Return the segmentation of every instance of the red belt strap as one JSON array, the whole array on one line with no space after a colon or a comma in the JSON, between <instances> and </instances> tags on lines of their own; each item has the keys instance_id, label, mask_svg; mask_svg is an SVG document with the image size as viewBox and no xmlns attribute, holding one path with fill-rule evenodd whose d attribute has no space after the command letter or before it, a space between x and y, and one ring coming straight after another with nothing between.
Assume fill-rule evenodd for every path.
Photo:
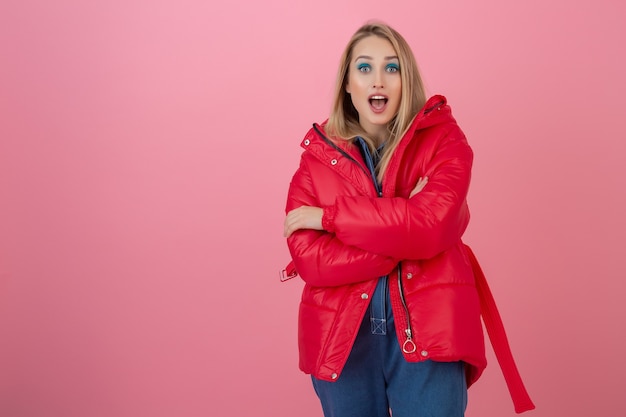
<instances>
[{"instance_id":1,"label":"red belt strap","mask_svg":"<svg viewBox=\"0 0 626 417\"><path fill-rule=\"evenodd\" d=\"M527 392L513 358L503 324L492 294L487 283L485 276L479 264L477 259L469 246L465 245L471 263L475 278L478 293L480 301L481 313L484 323L495 354L503 374L511 396L516 413L520 413L534 409L535 407Z\"/></svg>"}]
</instances>

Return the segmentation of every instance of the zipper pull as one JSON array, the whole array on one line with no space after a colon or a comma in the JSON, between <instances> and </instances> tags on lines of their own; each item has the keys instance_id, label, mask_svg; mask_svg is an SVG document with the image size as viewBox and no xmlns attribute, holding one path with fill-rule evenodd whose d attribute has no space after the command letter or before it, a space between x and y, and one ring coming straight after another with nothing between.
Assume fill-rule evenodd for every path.
<instances>
[{"instance_id":1,"label":"zipper pull","mask_svg":"<svg viewBox=\"0 0 626 417\"><path fill-rule=\"evenodd\" d=\"M413 342L412 337L412 333L410 328L406 328L405 331L407 338L403 344L402 349L404 353L409 354L413 353L415 352L417 348L415 343Z\"/></svg>"}]
</instances>

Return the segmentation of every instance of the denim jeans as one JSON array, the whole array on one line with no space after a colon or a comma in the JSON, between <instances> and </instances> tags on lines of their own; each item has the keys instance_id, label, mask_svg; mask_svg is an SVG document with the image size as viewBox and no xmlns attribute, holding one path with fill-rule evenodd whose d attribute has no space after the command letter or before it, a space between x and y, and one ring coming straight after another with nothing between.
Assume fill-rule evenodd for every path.
<instances>
[{"instance_id":1,"label":"denim jeans","mask_svg":"<svg viewBox=\"0 0 626 417\"><path fill-rule=\"evenodd\" d=\"M463 362L442 362L426 361L413 363L405 361L398 343L385 278L381 278L359 330L357 337L346 364L339 378L333 382L322 381L312 377L313 385L322 405L324 417L416 417L464 417L467 401L467 390Z\"/></svg>"}]
</instances>

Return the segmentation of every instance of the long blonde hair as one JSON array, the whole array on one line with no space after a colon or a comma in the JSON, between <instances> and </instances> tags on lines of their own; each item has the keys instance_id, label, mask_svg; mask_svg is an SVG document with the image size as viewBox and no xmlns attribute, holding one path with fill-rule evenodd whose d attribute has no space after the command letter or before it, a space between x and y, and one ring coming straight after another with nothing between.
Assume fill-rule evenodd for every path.
<instances>
[{"instance_id":1,"label":"long blonde hair","mask_svg":"<svg viewBox=\"0 0 626 417\"><path fill-rule=\"evenodd\" d=\"M354 47L359 41L370 36L376 36L390 42L397 54L400 66L401 86L401 100L397 114L388 124L389 138L386 142L378 168L377 177L381 181L398 143L416 115L426 102L426 97L422 81L413 52L407 42L396 30L385 24L378 22L370 22L359 28L354 34L347 45L342 55L336 82L332 109L325 129L333 139L353 140L357 136L363 137L373 153L376 149L375 142L362 128L359 123L359 116L346 89L348 78L348 71Z\"/></svg>"}]
</instances>

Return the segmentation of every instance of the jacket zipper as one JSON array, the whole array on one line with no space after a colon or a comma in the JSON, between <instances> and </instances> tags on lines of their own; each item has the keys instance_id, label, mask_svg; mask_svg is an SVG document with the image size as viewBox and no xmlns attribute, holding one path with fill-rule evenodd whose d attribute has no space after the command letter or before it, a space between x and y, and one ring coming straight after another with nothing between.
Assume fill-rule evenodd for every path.
<instances>
[{"instance_id":1,"label":"jacket zipper","mask_svg":"<svg viewBox=\"0 0 626 417\"><path fill-rule=\"evenodd\" d=\"M409 354L413 353L417 350L417 346L413 340L412 327L411 328L410 317L408 307L405 300L403 288L401 266L401 263L398 264L398 282L400 298L402 303L405 314L407 325L405 331L406 339L402 346L403 353Z\"/></svg>"},{"instance_id":2,"label":"jacket zipper","mask_svg":"<svg viewBox=\"0 0 626 417\"><path fill-rule=\"evenodd\" d=\"M402 279L401 280L402 275L401 262L398 265L398 283L399 293L407 324L405 331L406 338L402 346L403 353L409 354L413 353L418 349L413 339L413 334L410 319L410 315L408 307L405 300ZM379 184L376 178L372 162L365 160L366 164L370 172L371 178L379 198L383 196L381 184ZM342 150L337 147L323 136L316 126L316 131L327 141L330 143L343 154ZM356 160L349 155L345 154L349 159L361 166Z\"/></svg>"},{"instance_id":3,"label":"jacket zipper","mask_svg":"<svg viewBox=\"0 0 626 417\"><path fill-rule=\"evenodd\" d=\"M417 350L417 346L413 340L412 327L411 327L409 310L405 300L402 279L401 280L402 274L401 262L398 265L398 285L399 293L407 324L405 331L406 338L402 346L403 353L409 354L413 353ZM378 182L375 175L371 161L365 161L370 171L373 181L379 197L383 197L382 186Z\"/></svg>"}]
</instances>

